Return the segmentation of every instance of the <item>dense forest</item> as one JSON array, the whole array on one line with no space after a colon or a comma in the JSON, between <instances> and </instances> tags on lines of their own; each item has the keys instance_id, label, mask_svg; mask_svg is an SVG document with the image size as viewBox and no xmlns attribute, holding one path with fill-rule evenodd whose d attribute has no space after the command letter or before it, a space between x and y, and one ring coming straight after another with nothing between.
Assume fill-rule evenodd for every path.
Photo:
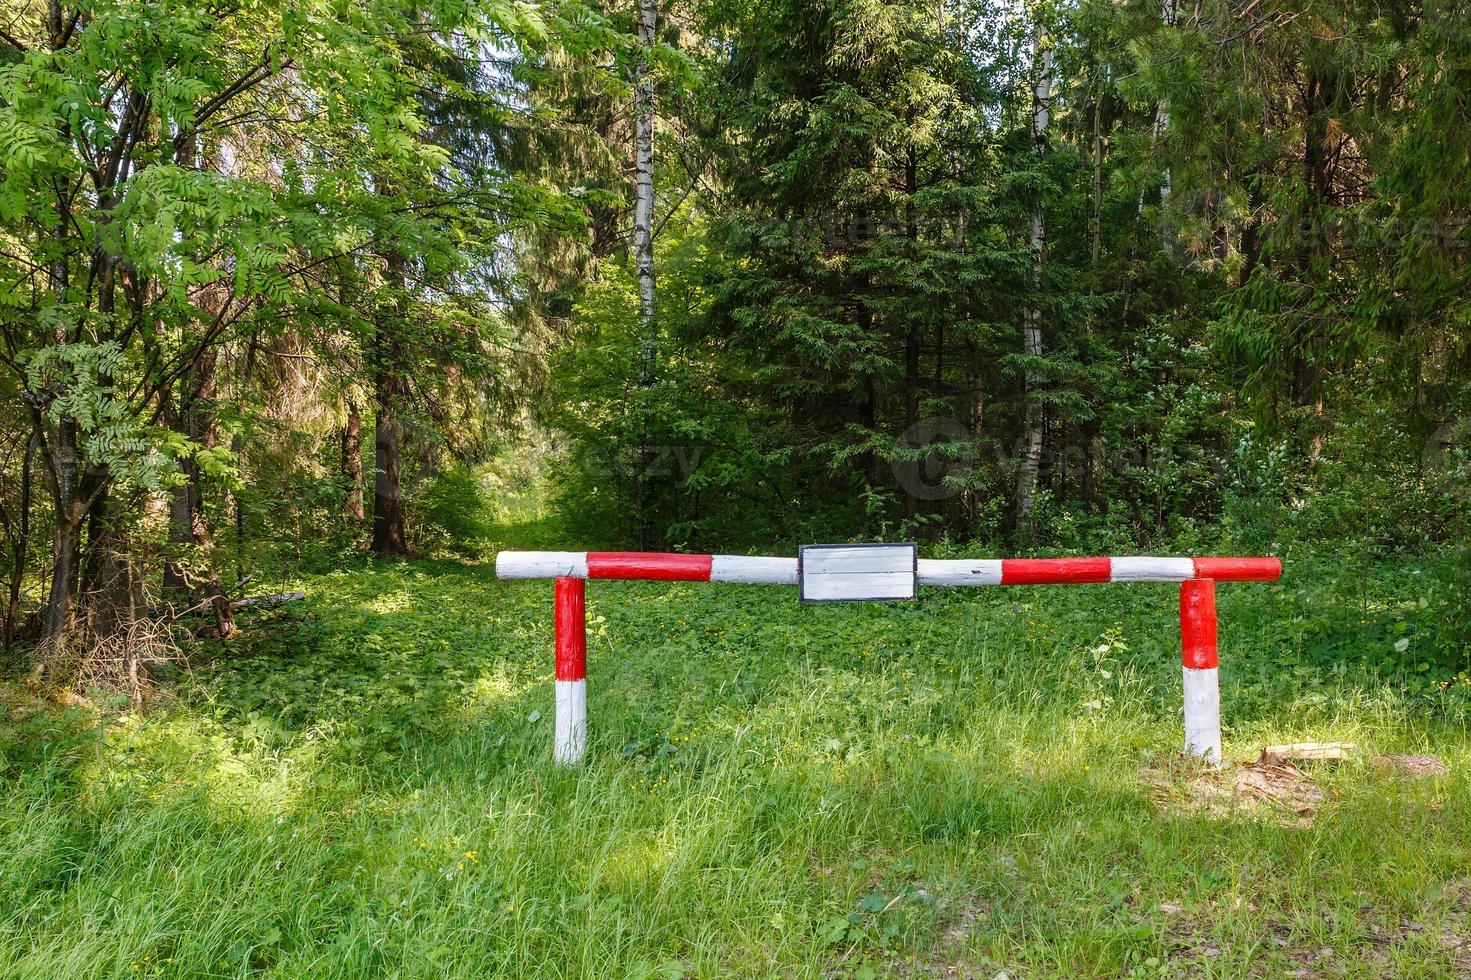
<instances>
[{"instance_id":1,"label":"dense forest","mask_svg":"<svg viewBox=\"0 0 1471 980\"><path fill-rule=\"evenodd\" d=\"M1471 0L0 0L0 978L888 978L1471 977Z\"/></svg>"},{"instance_id":2,"label":"dense forest","mask_svg":"<svg viewBox=\"0 0 1471 980\"><path fill-rule=\"evenodd\" d=\"M6 0L0 10L0 611L8 666L58 684L124 685L183 632L229 638L240 601L285 569L324 569L374 556L482 552L497 520L516 508L558 515L559 546L739 550L816 540L921 539L927 549L1098 551L1309 545L1369 556L1436 552L1467 572L1471 434L1471 10L1463 3L1118 0L880 2L876 0L644 0L622 5L504 0Z\"/></svg>"}]
</instances>

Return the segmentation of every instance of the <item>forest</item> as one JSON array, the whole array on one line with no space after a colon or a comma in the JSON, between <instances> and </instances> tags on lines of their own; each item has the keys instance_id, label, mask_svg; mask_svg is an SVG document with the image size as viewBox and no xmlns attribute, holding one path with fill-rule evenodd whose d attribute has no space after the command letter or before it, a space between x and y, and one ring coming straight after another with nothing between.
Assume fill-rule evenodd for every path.
<instances>
[{"instance_id":1,"label":"forest","mask_svg":"<svg viewBox=\"0 0 1471 980\"><path fill-rule=\"evenodd\" d=\"M1450 815L1471 796L1471 309L1471 7L1460 0L365 0L0 0L0 797L0 975L79 975L1096 976L1257 975L1471 976L1471 830ZM1313 778L1285 821L1151 810L1154 796L1200 801L1193 776L1161 762L1180 713L1170 596L1080 589L811 613L760 585L751 594L633 586L589 603L590 655L606 667L605 728L580 772L543 777L551 663L549 591L495 580L490 560L507 547L787 555L817 542L918 542L921 556L1270 555L1283 559L1283 583L1222 589L1222 683L1228 747L1240 756L1269 741L1353 741L1382 758L1451 759L1450 773L1401 783L1364 758ZM592 877L566 853L519 885L510 879L568 842L533 818L561 812L604 848ZM193 883L156 881L193 833L206 843ZM313 847L277 860L275 814ZM705 888L727 889L729 909L701 925ZM407 861L364 873L374 847ZM479 934L469 907L501 910ZM437 847L449 864L408 868Z\"/></svg>"}]
</instances>

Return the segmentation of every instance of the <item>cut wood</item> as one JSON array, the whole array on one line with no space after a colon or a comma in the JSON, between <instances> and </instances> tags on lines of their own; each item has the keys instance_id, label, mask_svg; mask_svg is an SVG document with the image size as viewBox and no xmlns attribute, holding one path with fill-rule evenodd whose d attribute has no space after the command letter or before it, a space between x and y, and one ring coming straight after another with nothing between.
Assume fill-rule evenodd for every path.
<instances>
[{"instance_id":1,"label":"cut wood","mask_svg":"<svg viewBox=\"0 0 1471 980\"><path fill-rule=\"evenodd\" d=\"M1302 742L1262 747L1258 762L1262 764L1279 765L1288 761L1342 761L1350 758L1357 748L1356 743L1342 742Z\"/></svg>"}]
</instances>

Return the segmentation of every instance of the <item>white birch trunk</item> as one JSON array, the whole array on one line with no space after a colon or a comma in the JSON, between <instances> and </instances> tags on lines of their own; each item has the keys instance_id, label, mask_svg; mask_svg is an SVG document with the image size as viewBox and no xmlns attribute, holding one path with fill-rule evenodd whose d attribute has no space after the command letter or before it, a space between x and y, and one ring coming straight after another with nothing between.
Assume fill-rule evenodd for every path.
<instances>
[{"instance_id":1,"label":"white birch trunk","mask_svg":"<svg viewBox=\"0 0 1471 980\"><path fill-rule=\"evenodd\" d=\"M1043 450L1043 407L1039 398L1041 379L1030 364L1024 371L1025 403L1025 434L1018 485L1018 529L1025 536L1030 530L1029 520L1035 497ZM1035 153L1041 158L1047 151L1049 139L1050 105L1054 62L1051 49L1039 28L1034 38L1034 61L1037 72L1033 93L1032 114L1032 133ZM1029 240L1032 257L1032 288L1039 294L1042 287L1046 256L1046 230L1044 202L1040 193L1033 204ZM1042 312L1039 303L1035 303L1025 313L1023 343L1025 356L1038 359L1043 355Z\"/></svg>"},{"instance_id":2,"label":"white birch trunk","mask_svg":"<svg viewBox=\"0 0 1471 980\"><path fill-rule=\"evenodd\" d=\"M1161 249L1168 254L1173 252L1174 239L1168 214L1168 209L1172 192L1172 176L1170 168L1166 166L1163 170L1160 188L1160 225L1159 230ZM1157 151L1170 124L1170 115L1167 100L1162 96L1158 103L1151 135L1151 148ZM1162 18L1166 27L1173 28L1176 22L1176 0L1162 0ZM1142 211L1143 192L1141 189L1140 207Z\"/></svg>"},{"instance_id":3,"label":"white birch trunk","mask_svg":"<svg viewBox=\"0 0 1471 980\"><path fill-rule=\"evenodd\" d=\"M654 198L654 90L651 60L657 24L656 0L639 0L638 39L643 49L635 80L635 152L636 198L634 235L635 255L642 333L640 356L641 383L647 386L653 383L655 352L654 322L655 310L655 282L653 240Z\"/></svg>"},{"instance_id":4,"label":"white birch trunk","mask_svg":"<svg viewBox=\"0 0 1471 980\"><path fill-rule=\"evenodd\" d=\"M654 91L652 53L657 27L657 0L638 0L638 38L641 48L640 59L634 73L636 194L634 230L634 252L640 308L639 387L648 390L656 382L657 338L655 319L656 289L653 243L654 219ZM639 449L635 479L635 507L636 533L639 546L644 548L649 531L647 479L651 456L647 424L640 421Z\"/></svg>"}]
</instances>

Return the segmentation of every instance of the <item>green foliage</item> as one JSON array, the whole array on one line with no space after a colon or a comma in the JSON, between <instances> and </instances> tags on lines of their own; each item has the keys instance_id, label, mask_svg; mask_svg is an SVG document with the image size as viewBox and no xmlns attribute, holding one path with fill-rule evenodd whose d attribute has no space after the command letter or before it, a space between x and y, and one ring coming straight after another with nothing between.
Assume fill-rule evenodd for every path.
<instances>
[{"instance_id":1,"label":"green foliage","mask_svg":"<svg viewBox=\"0 0 1471 980\"><path fill-rule=\"evenodd\" d=\"M506 441L489 429L520 407L538 376L546 329L519 316L504 299L524 290L506 253L512 238L569 228L575 210L554 186L503 169L503 150L526 115L508 59L534 56L560 44L579 52L598 42L578 25L578 7L491 0L353 5L320 0L242 4L109 0L18 9L0 37L0 245L0 427L3 535L20 590L5 610L7 637L48 590L47 632L70 632L92 618L85 606L102 600L96 551L103 525L136 569L134 593L178 571L183 550L203 582L226 563L210 541L233 522L236 575L255 556L267 567L327 567L356 551L343 463L325 456L349 400L362 411L370 389L394 425L408 424L406 483L455 455L467 464L489 456ZM38 446L32 479L20 494L15 446ZM73 554L86 573L59 575L60 590L34 587ZM147 513L166 495L180 503L160 530ZM9 519L26 495L35 498L20 521ZM50 558L31 542L55 541Z\"/></svg>"},{"instance_id":2,"label":"green foliage","mask_svg":"<svg viewBox=\"0 0 1471 980\"><path fill-rule=\"evenodd\" d=\"M721 4L671 13L701 74L693 84L667 80L656 183L672 214L658 238L660 371L652 389L637 387L632 279L615 259L584 287L564 290L572 327L558 361L552 422L572 443L559 480L575 525L625 543L632 537L635 478L643 447L677 448L687 465L654 464L642 507L667 544L715 548L861 535L944 536L1007 546L1026 403L1043 407L1046 455L1032 541L1095 549L1181 546L1219 522L1291 523L1316 538L1361 536L1352 501L1377 509L1371 537L1398 547L1454 538L1466 524L1465 495L1437 493L1417 459L1452 472L1468 405L1464 227L1452 216L1467 191L1463 127L1448 117L1466 41L1465 27L1439 8L1382 17L1352 1L1239 21L1230 5L1181 6L1169 25L1155 3L1072 3L1017 10L985 4ZM1049 146L1038 155L1031 139L1029 38L1039 31L1056 61ZM1248 500L1232 468L1267 446L1284 453L1289 482ZM1039 290L1030 282L1029 223L1039 200L1048 244ZM1041 310L1043 356L1022 353L1021 312Z\"/></svg>"},{"instance_id":3,"label":"green foliage","mask_svg":"<svg viewBox=\"0 0 1471 980\"><path fill-rule=\"evenodd\" d=\"M474 557L484 551L495 530L497 519L503 516L491 494L486 478L479 468L458 466L450 470L436 475L413 498L414 509L423 526L415 536L423 548L444 549L465 557Z\"/></svg>"},{"instance_id":4,"label":"green foliage","mask_svg":"<svg viewBox=\"0 0 1471 980\"><path fill-rule=\"evenodd\" d=\"M1148 0L1007 6L983 0L663 5L651 64L657 95L655 383L640 383L643 334L627 247L630 70L641 59L630 5L429 2L357 7L317 0L235 7L135 0L94 4L58 33L37 8L19 15L0 48L0 331L4 339L0 503L13 518L22 446L44 434L34 474L64 473L34 507L32 540L87 544L88 508L104 509L148 547L147 495L186 489L240 570L326 569L354 558L361 537L338 439L349 417L403 427L402 479L414 547L474 555L508 505L464 475L519 451L545 469L549 513L575 544L625 545L652 527L650 546L736 550L825 538L903 537L1014 548L1019 447L1030 405L1043 412L1044 462L1027 544L1078 550L1181 550L1210 539L1419 550L1466 537L1465 420L1471 408L1463 222L1471 160L1460 111L1469 34L1448 9L1381 12L1354 0L1289 13L1179 4L1173 24ZM1033 37L1056 63L1047 145L1032 139ZM19 556L23 617L47 590L44 548ZM1033 309L1044 328L1041 355L1023 352L1020 324ZM1045 260L1033 279L1032 217L1046 226ZM199 567L228 564L200 545Z\"/></svg>"}]
</instances>

